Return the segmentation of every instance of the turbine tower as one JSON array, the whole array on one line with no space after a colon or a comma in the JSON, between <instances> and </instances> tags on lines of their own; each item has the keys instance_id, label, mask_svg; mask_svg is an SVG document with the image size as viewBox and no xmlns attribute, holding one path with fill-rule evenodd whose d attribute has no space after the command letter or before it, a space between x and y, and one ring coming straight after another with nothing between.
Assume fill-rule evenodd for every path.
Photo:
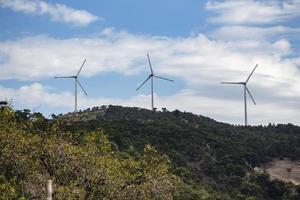
<instances>
[{"instance_id":1,"label":"turbine tower","mask_svg":"<svg viewBox=\"0 0 300 200\"><path fill-rule=\"evenodd\" d=\"M238 84L243 85L244 93L244 102L245 118L245 126L247 126L247 94L245 93L248 93L254 104L255 106L256 104L256 103L248 88L247 89L247 84L250 78L254 72L258 65L257 63L256 65L248 77L245 82L221 82L221 84Z\"/></svg>"},{"instance_id":2,"label":"turbine tower","mask_svg":"<svg viewBox=\"0 0 300 200\"><path fill-rule=\"evenodd\" d=\"M154 83L154 78L162 79L167 81L174 82L174 80L169 79L155 75L153 71L153 70L150 59L149 55L147 52L147 56L150 69L150 74L146 79L136 90L137 92L150 78L151 80L151 109L154 110L154 85L153 87Z\"/></svg>"},{"instance_id":3,"label":"turbine tower","mask_svg":"<svg viewBox=\"0 0 300 200\"><path fill-rule=\"evenodd\" d=\"M76 75L72 76L57 76L53 78L72 78L74 79L75 95L75 112L77 112L77 85L79 85L82 90L87 97L87 92L86 92L81 84L78 79L80 73L86 61L86 59L85 59Z\"/></svg>"}]
</instances>

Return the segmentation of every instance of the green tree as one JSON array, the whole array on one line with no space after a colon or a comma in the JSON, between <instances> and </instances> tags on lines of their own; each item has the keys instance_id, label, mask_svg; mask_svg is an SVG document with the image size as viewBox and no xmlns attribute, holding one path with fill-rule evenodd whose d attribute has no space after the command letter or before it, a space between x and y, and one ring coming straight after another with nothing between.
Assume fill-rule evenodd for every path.
<instances>
[{"instance_id":1,"label":"green tree","mask_svg":"<svg viewBox=\"0 0 300 200\"><path fill-rule=\"evenodd\" d=\"M110 142L102 129L92 132L81 133L80 139L75 135L59 130L60 122L49 125L43 117L39 115L32 118L18 117L10 108L0 109L0 167L2 174L0 174L0 190L1 198L6 199L15 199L20 197L43 199L45 195L44 183L50 178L54 183L54 199L166 199L172 199L176 194L179 178L170 173L170 163L167 157L160 155L151 145L146 145L144 152L140 158L136 159L129 157L120 157L112 150Z\"/></svg>"}]
</instances>

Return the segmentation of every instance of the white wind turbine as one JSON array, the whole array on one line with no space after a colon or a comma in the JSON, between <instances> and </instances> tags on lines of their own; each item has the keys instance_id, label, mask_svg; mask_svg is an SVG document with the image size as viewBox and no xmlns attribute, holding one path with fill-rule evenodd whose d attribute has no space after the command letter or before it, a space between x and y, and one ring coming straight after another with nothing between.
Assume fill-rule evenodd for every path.
<instances>
[{"instance_id":1,"label":"white wind turbine","mask_svg":"<svg viewBox=\"0 0 300 200\"><path fill-rule=\"evenodd\" d=\"M247 84L250 78L254 72L258 65L257 63L256 65L248 77L245 82L221 82L221 84L238 84L243 85L244 91L244 101L245 117L245 126L247 126L247 94L245 93L248 93L254 104L255 106L256 104L256 103L250 92L247 87Z\"/></svg>"},{"instance_id":2,"label":"white wind turbine","mask_svg":"<svg viewBox=\"0 0 300 200\"><path fill-rule=\"evenodd\" d=\"M86 96L87 96L87 92L86 92L81 84L78 79L80 73L86 61L86 59L85 59L76 75L72 76L57 76L54 78L72 78L74 79L75 93L75 112L77 112L77 84L78 84Z\"/></svg>"},{"instance_id":3,"label":"white wind turbine","mask_svg":"<svg viewBox=\"0 0 300 200\"><path fill-rule=\"evenodd\" d=\"M154 78L156 78L166 80L172 82L174 82L174 80L169 79L155 75L153 71L149 55L147 52L147 56L149 64L150 70L150 74L146 79L136 90L137 92L150 78L151 80L151 107L153 111L154 109L154 88L153 86L154 82Z\"/></svg>"}]
</instances>

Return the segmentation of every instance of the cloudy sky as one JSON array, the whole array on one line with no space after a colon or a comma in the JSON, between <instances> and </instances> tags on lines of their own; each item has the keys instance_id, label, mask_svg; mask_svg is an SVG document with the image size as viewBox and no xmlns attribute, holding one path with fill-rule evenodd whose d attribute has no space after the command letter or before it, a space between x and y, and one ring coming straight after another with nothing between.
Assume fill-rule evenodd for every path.
<instances>
[{"instance_id":1,"label":"cloudy sky","mask_svg":"<svg viewBox=\"0 0 300 200\"><path fill-rule=\"evenodd\" d=\"M53 76L75 75L85 58L87 60L79 78L89 96L85 96L79 89L78 99L79 109L85 109L89 107L113 104L151 108L149 82L139 91L135 90L145 79L150 74L146 55L149 51L155 74L175 80L175 83L155 79L155 106L159 109L165 107L169 110L177 109L203 115L217 120L234 124L243 124L243 88L239 85L221 85L220 81L245 81L257 63L258 67L248 83L248 87L257 103L256 107L248 96L248 112L249 124L288 123L300 124L300 0L244 0L239 1L231 0L226 1L214 0L209 1L189 0L121 0L91 0L87 1L69 0L0 0L0 99L13 99L13 106L17 109L30 108L42 112L46 115L69 112L74 109L74 84L72 80L54 79Z\"/></svg>"}]
</instances>

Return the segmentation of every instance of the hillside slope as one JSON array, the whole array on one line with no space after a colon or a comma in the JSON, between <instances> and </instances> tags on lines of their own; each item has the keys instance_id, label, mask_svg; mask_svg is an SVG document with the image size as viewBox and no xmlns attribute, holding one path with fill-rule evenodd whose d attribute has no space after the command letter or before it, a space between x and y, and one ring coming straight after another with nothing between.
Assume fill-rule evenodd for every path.
<instances>
[{"instance_id":1,"label":"hillside slope","mask_svg":"<svg viewBox=\"0 0 300 200\"><path fill-rule=\"evenodd\" d=\"M66 122L66 129L72 132L95 130L99 128L103 128L113 144L116 151L124 152L138 158L145 144L150 144L157 148L160 152L167 155L171 161L174 173L180 176L189 184L193 186L194 191L187 191L190 199L197 199L198 188L205 188L209 191L214 191L224 194L224 198L243 199L250 197L258 199L298 199L300 189L296 186L278 181L271 181L266 174L257 174L252 170L256 166L261 166L275 159L288 158L292 160L300 160L300 127L289 124L283 125L253 126L235 126L218 122L209 118L184 112L176 111L153 112L145 109L114 106L101 106L74 114L70 113L56 118Z\"/></svg>"}]
</instances>

